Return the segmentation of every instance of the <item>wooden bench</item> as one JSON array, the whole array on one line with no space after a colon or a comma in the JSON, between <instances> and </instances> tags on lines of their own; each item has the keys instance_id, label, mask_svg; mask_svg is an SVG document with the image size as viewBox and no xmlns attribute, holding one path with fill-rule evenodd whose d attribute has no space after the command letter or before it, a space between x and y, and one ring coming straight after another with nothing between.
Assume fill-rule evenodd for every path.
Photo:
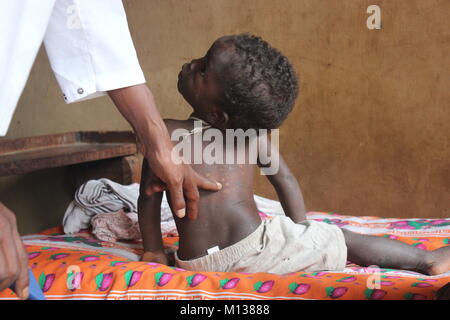
<instances>
[{"instance_id":1,"label":"wooden bench","mask_svg":"<svg viewBox=\"0 0 450 320\"><path fill-rule=\"evenodd\" d=\"M73 187L76 188L86 181L92 179L107 178L122 184L138 183L140 179L141 158L138 154L135 135L131 132L119 131L107 131L103 132L92 131L88 132L74 132L5 140L0 140L0 176L23 174L38 170L59 167L67 167Z\"/></svg>"}]
</instances>

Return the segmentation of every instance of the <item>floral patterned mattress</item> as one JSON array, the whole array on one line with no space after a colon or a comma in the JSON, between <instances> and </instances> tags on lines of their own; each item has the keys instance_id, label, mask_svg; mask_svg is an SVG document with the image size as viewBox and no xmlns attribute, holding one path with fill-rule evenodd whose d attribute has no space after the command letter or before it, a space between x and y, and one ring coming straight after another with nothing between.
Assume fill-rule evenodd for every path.
<instances>
[{"instance_id":1,"label":"floral patterned mattress","mask_svg":"<svg viewBox=\"0 0 450 320\"><path fill-rule=\"evenodd\" d=\"M266 273L236 273L194 272L160 264L137 261L142 251L140 242L106 242L95 239L89 231L68 235L63 234L61 227L56 227L40 233L23 237L29 256L29 264L47 299L227 299L356 299L417 300L434 299L438 289L450 281L450 272L439 276L427 276L414 272L390 269L364 268L349 262L343 272L299 272L281 275ZM308 212L308 218L336 225L356 232L394 238L424 250L430 250L450 244L450 219L385 219L377 217L359 217L317 212ZM168 252L176 251L178 240L176 230L165 232L164 243ZM0 299L18 299L13 292L8 289L0 293ZM271 217L261 213L263 219Z\"/></svg>"}]
</instances>

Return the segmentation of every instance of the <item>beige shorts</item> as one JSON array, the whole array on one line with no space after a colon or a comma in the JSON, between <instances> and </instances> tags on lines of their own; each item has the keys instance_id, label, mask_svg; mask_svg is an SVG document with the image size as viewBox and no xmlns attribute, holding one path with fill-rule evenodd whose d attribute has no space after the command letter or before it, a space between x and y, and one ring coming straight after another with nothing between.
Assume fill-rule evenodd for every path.
<instances>
[{"instance_id":1,"label":"beige shorts","mask_svg":"<svg viewBox=\"0 0 450 320\"><path fill-rule=\"evenodd\" d=\"M244 239L230 246L202 257L191 260L180 260L175 253L176 266L190 271L217 272L247 272L251 273L264 272L279 274L302 271L309 272L324 270L343 270L346 264L347 250L343 233L339 227L322 222L308 220L296 224L289 218L285 216L276 216L268 220L264 220L256 230Z\"/></svg>"}]
</instances>

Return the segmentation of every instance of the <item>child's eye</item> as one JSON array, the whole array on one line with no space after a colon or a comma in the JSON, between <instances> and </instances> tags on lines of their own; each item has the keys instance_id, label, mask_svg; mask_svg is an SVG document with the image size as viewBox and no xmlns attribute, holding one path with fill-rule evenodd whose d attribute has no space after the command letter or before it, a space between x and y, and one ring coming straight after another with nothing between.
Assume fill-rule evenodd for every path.
<instances>
[{"instance_id":1,"label":"child's eye","mask_svg":"<svg viewBox=\"0 0 450 320\"><path fill-rule=\"evenodd\" d=\"M205 76L206 68L206 64L203 64L200 69L199 72L202 77Z\"/></svg>"}]
</instances>

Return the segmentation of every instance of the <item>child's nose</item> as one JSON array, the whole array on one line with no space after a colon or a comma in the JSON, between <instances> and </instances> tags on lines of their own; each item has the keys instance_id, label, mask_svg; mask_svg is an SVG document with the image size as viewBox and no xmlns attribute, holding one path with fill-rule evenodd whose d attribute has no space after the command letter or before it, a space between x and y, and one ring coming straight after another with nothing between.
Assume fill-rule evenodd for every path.
<instances>
[{"instance_id":1,"label":"child's nose","mask_svg":"<svg viewBox=\"0 0 450 320\"><path fill-rule=\"evenodd\" d=\"M190 63L185 63L182 67L182 72L188 72L192 71L192 62Z\"/></svg>"},{"instance_id":2,"label":"child's nose","mask_svg":"<svg viewBox=\"0 0 450 320\"><path fill-rule=\"evenodd\" d=\"M192 60L189 66L191 70L195 67L195 65L201 60L199 59L196 59Z\"/></svg>"}]
</instances>

